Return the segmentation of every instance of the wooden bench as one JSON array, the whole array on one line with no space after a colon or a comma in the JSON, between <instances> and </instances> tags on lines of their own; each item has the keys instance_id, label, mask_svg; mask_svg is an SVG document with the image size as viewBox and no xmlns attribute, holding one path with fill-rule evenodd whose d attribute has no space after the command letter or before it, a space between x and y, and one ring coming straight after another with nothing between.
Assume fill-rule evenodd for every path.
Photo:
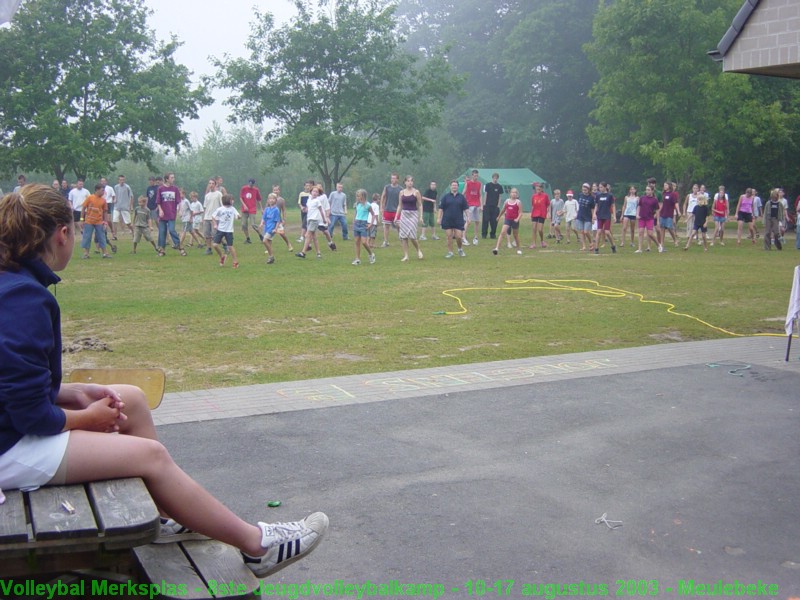
<instances>
[{"instance_id":1,"label":"wooden bench","mask_svg":"<svg viewBox=\"0 0 800 600\"><path fill-rule=\"evenodd\" d=\"M254 597L260 581L245 565L238 549L214 540L203 540L164 544L151 544L133 549L134 561L138 576L142 580L155 585L165 582L172 585L171 589L162 589L159 598L204 599L213 598Z\"/></svg>"},{"instance_id":2,"label":"wooden bench","mask_svg":"<svg viewBox=\"0 0 800 600\"><path fill-rule=\"evenodd\" d=\"M252 597L260 582L244 564L238 549L210 539L152 545L161 527L158 510L142 480L137 478L103 481L79 485L49 486L30 492L5 490L6 502L0 506L0 579L21 576L29 577L78 571L91 577L97 569L119 571L123 582L133 575L137 581L158 586L157 592L147 594L154 598L215 598ZM165 389L165 375L162 369L74 369L70 375L70 382L137 385L143 390L151 410L160 405Z\"/></svg>"},{"instance_id":3,"label":"wooden bench","mask_svg":"<svg viewBox=\"0 0 800 600\"><path fill-rule=\"evenodd\" d=\"M6 500L0 507L0 577L29 576L89 568L124 568L129 561L131 547L152 542L157 536L160 524L158 511L142 480L137 478L102 481L77 485L44 487L31 492L5 490Z\"/></svg>"}]
</instances>

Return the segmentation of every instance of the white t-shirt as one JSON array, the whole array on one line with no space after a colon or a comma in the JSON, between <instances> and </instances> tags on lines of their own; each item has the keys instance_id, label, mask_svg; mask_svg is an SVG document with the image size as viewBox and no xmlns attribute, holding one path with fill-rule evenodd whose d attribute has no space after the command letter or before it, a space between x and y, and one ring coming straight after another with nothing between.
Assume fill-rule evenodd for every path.
<instances>
[{"instance_id":1,"label":"white t-shirt","mask_svg":"<svg viewBox=\"0 0 800 600\"><path fill-rule=\"evenodd\" d=\"M209 221L211 220L214 213L222 204L222 193L217 190L205 194L204 211L203 219Z\"/></svg>"},{"instance_id":2,"label":"white t-shirt","mask_svg":"<svg viewBox=\"0 0 800 600\"><path fill-rule=\"evenodd\" d=\"M105 188L105 194L104 198L108 204L114 203L116 199L116 194L113 187L106 185Z\"/></svg>"},{"instance_id":3,"label":"white t-shirt","mask_svg":"<svg viewBox=\"0 0 800 600\"><path fill-rule=\"evenodd\" d=\"M225 233L232 233L234 230L234 220L240 216L237 210L231 206L221 206L215 210L212 216L217 222L217 231Z\"/></svg>"},{"instance_id":4,"label":"white t-shirt","mask_svg":"<svg viewBox=\"0 0 800 600\"><path fill-rule=\"evenodd\" d=\"M71 189L69 193L69 199L73 209L73 211L81 211L83 204L86 199L90 194L89 190L84 187L79 189L75 188Z\"/></svg>"},{"instance_id":5,"label":"white t-shirt","mask_svg":"<svg viewBox=\"0 0 800 600\"><path fill-rule=\"evenodd\" d=\"M573 196L573 198L566 200L564 205L565 215L567 221L571 221L576 219L578 211L578 204L577 200Z\"/></svg>"},{"instance_id":6,"label":"white t-shirt","mask_svg":"<svg viewBox=\"0 0 800 600\"><path fill-rule=\"evenodd\" d=\"M367 224L370 226L377 225L379 219L378 215L380 214L380 205L376 202L371 202L370 207L371 205L372 211L368 216Z\"/></svg>"},{"instance_id":7,"label":"white t-shirt","mask_svg":"<svg viewBox=\"0 0 800 600\"><path fill-rule=\"evenodd\" d=\"M322 214L325 209L325 201L327 201L327 197L325 195L316 197L310 196L307 202L307 219L317 221L321 223L323 220Z\"/></svg>"},{"instance_id":8,"label":"white t-shirt","mask_svg":"<svg viewBox=\"0 0 800 600\"><path fill-rule=\"evenodd\" d=\"M198 200L196 200L190 204L191 213L195 213L192 216L192 221L194 225L200 225L202 222L204 209L203 204Z\"/></svg>"}]
</instances>

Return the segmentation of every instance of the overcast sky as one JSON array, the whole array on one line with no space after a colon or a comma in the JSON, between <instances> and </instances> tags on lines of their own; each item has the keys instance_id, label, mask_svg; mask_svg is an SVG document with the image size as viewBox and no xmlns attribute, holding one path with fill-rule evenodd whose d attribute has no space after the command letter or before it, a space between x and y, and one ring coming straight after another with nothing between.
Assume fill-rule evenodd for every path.
<instances>
[{"instance_id":1,"label":"overcast sky","mask_svg":"<svg viewBox=\"0 0 800 600\"><path fill-rule=\"evenodd\" d=\"M176 61L187 66L193 73L196 81L201 75L214 73L208 56L222 57L226 53L232 56L245 56L244 44L250 33L249 25L255 5L263 12L272 12L278 24L286 23L296 11L290 0L229 0L222 2L211 0L145 0L145 4L154 12L149 22L160 40L167 40L170 34L175 34L184 45L176 51ZM206 130L215 120L225 128L229 126L226 121L228 110L222 104L219 89L211 93L220 100L200 111L200 119L184 123L184 129L189 132L193 142L201 141Z\"/></svg>"}]
</instances>

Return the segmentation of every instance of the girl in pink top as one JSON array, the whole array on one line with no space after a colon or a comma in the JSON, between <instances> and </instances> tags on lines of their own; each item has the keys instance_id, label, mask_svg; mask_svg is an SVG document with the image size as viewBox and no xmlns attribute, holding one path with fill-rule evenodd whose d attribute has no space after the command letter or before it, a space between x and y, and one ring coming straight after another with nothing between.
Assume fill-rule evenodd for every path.
<instances>
[{"instance_id":1,"label":"girl in pink top","mask_svg":"<svg viewBox=\"0 0 800 600\"><path fill-rule=\"evenodd\" d=\"M754 197L752 188L747 188L745 194L740 197L736 208L738 225L737 234L737 246L740 246L744 222L748 224L748 230L750 238L753 244L756 243L754 222L753 215L753 205Z\"/></svg>"}]
</instances>

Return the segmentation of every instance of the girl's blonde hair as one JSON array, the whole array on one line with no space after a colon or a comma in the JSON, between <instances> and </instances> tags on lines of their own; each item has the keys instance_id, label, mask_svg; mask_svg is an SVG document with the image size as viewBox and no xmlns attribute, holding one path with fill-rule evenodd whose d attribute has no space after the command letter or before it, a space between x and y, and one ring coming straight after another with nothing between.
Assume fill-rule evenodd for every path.
<instances>
[{"instance_id":1,"label":"girl's blonde hair","mask_svg":"<svg viewBox=\"0 0 800 600\"><path fill-rule=\"evenodd\" d=\"M19 192L5 195L0 202L0 270L19 270L21 262L41 256L47 250L47 242L59 226L73 226L73 211L58 190L39 184L30 184L23 187Z\"/></svg>"},{"instance_id":2,"label":"girl's blonde hair","mask_svg":"<svg viewBox=\"0 0 800 600\"><path fill-rule=\"evenodd\" d=\"M365 203L367 200L367 191L364 189L358 189L356 193L356 198L358 199L362 199Z\"/></svg>"}]
</instances>

